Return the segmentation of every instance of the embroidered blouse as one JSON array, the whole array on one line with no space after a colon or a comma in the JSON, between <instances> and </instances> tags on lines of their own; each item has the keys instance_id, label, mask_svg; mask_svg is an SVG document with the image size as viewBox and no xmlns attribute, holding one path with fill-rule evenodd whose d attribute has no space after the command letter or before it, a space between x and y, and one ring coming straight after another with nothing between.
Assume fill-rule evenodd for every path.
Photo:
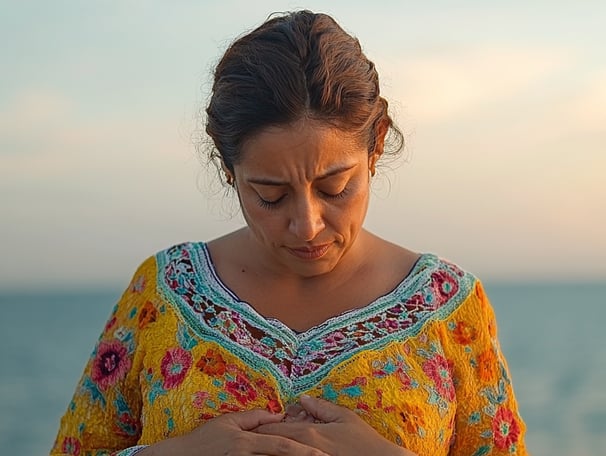
<instances>
[{"instance_id":1,"label":"embroidered blouse","mask_svg":"<svg viewBox=\"0 0 606 456\"><path fill-rule=\"evenodd\" d=\"M160 252L142 263L105 325L62 421L51 455L132 455L145 446L173 436L185 434L212 418L225 413L260 408L280 412L304 393L348 407L386 438L422 456L527 455L523 439L525 425L520 418L508 370L498 344L494 314L480 282L473 275L431 254L423 254L407 277L395 289L362 308L349 311L299 334L276 320L265 318L231 292L217 277L205 243L185 243Z\"/></svg>"}]
</instances>

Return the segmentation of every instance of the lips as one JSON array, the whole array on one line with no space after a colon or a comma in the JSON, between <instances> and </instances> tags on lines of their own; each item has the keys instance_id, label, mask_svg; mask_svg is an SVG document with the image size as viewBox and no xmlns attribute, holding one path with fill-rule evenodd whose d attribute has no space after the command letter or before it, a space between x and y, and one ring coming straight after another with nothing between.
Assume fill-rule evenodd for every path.
<instances>
[{"instance_id":1,"label":"lips","mask_svg":"<svg viewBox=\"0 0 606 456\"><path fill-rule=\"evenodd\" d=\"M324 256L327 252L331 244L323 244L323 245L292 248L288 248L289 252L295 256L301 259L306 260L315 260L320 258Z\"/></svg>"}]
</instances>

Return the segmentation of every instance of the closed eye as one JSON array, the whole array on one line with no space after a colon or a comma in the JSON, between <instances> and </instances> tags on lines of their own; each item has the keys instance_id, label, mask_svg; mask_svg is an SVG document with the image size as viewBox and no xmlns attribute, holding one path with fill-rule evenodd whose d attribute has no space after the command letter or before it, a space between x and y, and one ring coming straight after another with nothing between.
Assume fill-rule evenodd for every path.
<instances>
[{"instance_id":1,"label":"closed eye","mask_svg":"<svg viewBox=\"0 0 606 456\"><path fill-rule=\"evenodd\" d=\"M346 187L340 192L335 194L325 193L327 192L322 192L323 196L328 199L340 199L344 198L347 194L348 192L348 188Z\"/></svg>"},{"instance_id":2,"label":"closed eye","mask_svg":"<svg viewBox=\"0 0 606 456\"><path fill-rule=\"evenodd\" d=\"M276 208L285 197L287 195L284 195L279 198L275 200L268 200L264 199L259 196L257 201L259 206L265 209L272 209Z\"/></svg>"}]
</instances>

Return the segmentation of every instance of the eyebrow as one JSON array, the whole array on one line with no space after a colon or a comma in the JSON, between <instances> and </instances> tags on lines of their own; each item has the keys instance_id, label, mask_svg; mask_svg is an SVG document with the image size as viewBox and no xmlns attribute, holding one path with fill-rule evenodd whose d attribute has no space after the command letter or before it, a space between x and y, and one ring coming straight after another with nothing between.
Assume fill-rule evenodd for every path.
<instances>
[{"instance_id":1,"label":"eyebrow","mask_svg":"<svg viewBox=\"0 0 606 456\"><path fill-rule=\"evenodd\" d=\"M290 183L270 178L265 178L261 177L259 178L253 178L247 179L247 182L255 184L273 186L286 186ZM358 165L354 164L352 165L347 165L330 170L323 174L317 177L316 180L320 180L336 175L343 173L352 169Z\"/></svg>"}]
</instances>

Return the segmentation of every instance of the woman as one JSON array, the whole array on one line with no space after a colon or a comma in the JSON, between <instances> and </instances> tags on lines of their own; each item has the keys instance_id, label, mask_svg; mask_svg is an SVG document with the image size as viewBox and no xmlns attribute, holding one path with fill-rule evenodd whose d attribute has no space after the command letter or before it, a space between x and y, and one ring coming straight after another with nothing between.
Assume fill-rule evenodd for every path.
<instances>
[{"instance_id":1,"label":"woman","mask_svg":"<svg viewBox=\"0 0 606 456\"><path fill-rule=\"evenodd\" d=\"M186 243L160 252L143 263L109 319L62 422L52 454L187 455L495 455L526 454L521 421L505 363L498 346L493 313L478 279L431 254L419 254L385 241L362 228L368 205L370 182L382 154L398 152L403 141L387 112L387 103L379 94L378 75L356 40L342 30L329 16L302 11L275 17L231 45L216 68L211 100L207 109L207 129L226 180L238 196L247 227L206 243Z\"/></svg>"}]
</instances>

